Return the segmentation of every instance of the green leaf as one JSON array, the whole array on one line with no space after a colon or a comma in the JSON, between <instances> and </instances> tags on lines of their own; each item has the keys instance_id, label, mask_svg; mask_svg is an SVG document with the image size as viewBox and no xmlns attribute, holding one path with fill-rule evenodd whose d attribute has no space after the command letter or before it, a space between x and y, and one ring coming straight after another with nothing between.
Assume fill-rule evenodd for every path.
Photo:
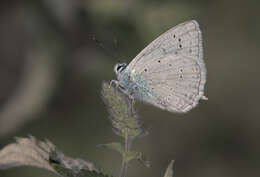
<instances>
[{"instance_id":1,"label":"green leaf","mask_svg":"<svg viewBox=\"0 0 260 177\"><path fill-rule=\"evenodd\" d=\"M124 149L121 143L116 142L112 142L114 143L102 144L98 145L98 147L106 148L118 151L120 154L124 154Z\"/></svg>"},{"instance_id":2,"label":"green leaf","mask_svg":"<svg viewBox=\"0 0 260 177\"><path fill-rule=\"evenodd\" d=\"M150 167L150 162L146 160L146 159L142 153L141 152L131 151L129 152L125 152L124 156L124 160L127 162L129 162L133 160L137 160L143 165L147 167Z\"/></svg>"},{"instance_id":3,"label":"green leaf","mask_svg":"<svg viewBox=\"0 0 260 177\"><path fill-rule=\"evenodd\" d=\"M127 153L124 149L121 143L115 142L111 143L98 145L98 147L106 148L110 149L115 150L121 154L123 159L125 162L129 162L133 160L137 160L142 164L147 167L150 167L150 165L149 161L147 161L143 154L140 152L132 151L128 152Z\"/></svg>"},{"instance_id":4,"label":"green leaf","mask_svg":"<svg viewBox=\"0 0 260 177\"><path fill-rule=\"evenodd\" d=\"M121 155L123 155L123 159L127 162L129 162L133 160L137 160L143 165L147 167L150 167L150 162L146 160L146 159L142 153L140 152L133 151L127 152L123 151L125 152Z\"/></svg>"},{"instance_id":5,"label":"green leaf","mask_svg":"<svg viewBox=\"0 0 260 177\"><path fill-rule=\"evenodd\" d=\"M151 166L150 164L150 160L149 162L146 157L140 152L139 153L137 159L141 164L148 168Z\"/></svg>"},{"instance_id":6,"label":"green leaf","mask_svg":"<svg viewBox=\"0 0 260 177\"><path fill-rule=\"evenodd\" d=\"M132 139L139 136L143 134L142 126L140 122L140 119L136 112L133 105L134 105L133 100L129 98L129 96L123 93L118 87L113 85L114 84L109 85L108 83L104 82L102 86L102 93L103 99L106 105L107 105L107 109L110 115L110 119L113 127L113 129L116 134L125 138L128 136Z\"/></svg>"},{"instance_id":7,"label":"green leaf","mask_svg":"<svg viewBox=\"0 0 260 177\"><path fill-rule=\"evenodd\" d=\"M173 177L174 172L173 171L174 160L172 160L168 166L165 173L164 177Z\"/></svg>"},{"instance_id":8,"label":"green leaf","mask_svg":"<svg viewBox=\"0 0 260 177\"><path fill-rule=\"evenodd\" d=\"M123 159L127 162L129 162L133 160L138 159L139 155L139 153L134 151L130 151L132 152L125 152L123 155Z\"/></svg>"}]
</instances>

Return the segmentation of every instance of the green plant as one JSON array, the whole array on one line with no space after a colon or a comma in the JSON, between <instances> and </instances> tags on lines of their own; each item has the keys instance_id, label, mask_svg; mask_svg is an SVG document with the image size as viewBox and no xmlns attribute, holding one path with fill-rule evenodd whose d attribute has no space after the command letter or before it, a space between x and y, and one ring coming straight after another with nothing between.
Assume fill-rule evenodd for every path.
<instances>
[{"instance_id":1,"label":"green plant","mask_svg":"<svg viewBox=\"0 0 260 177\"><path fill-rule=\"evenodd\" d=\"M29 138L16 138L16 143L10 144L3 148L0 152L0 169L4 169L21 166L32 166L45 169L61 177L109 177L101 169L97 168L94 163L86 160L78 159L74 159L66 156L53 144L49 140L41 141L36 140L33 136L29 136ZM142 137L147 134L143 129L140 119L134 107L134 100L131 99L116 87L105 82L102 85L102 96L110 115L109 118L111 122L114 133L123 138L124 143L116 142L98 145L98 146L115 150L121 154L122 158L122 164L119 177L126 177L127 168L130 161L137 160L147 167L150 167L149 161L146 161L142 153L131 149L132 144L137 137ZM173 177L173 165L174 161L171 161L165 173L164 177Z\"/></svg>"}]
</instances>

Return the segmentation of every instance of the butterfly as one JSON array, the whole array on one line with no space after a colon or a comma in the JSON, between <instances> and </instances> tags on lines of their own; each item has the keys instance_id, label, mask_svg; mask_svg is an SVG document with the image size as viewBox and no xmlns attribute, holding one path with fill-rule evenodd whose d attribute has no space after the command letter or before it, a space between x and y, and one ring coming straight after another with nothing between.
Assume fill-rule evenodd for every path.
<instances>
[{"instance_id":1,"label":"butterfly","mask_svg":"<svg viewBox=\"0 0 260 177\"><path fill-rule=\"evenodd\" d=\"M157 38L146 47L127 65L126 63L116 64L114 68L117 77L117 81L113 80L120 89L132 98L151 104L162 109L174 112L184 113L190 110L196 106L200 99L207 99L204 95L204 86L206 82L206 69L203 57L202 35L197 21L191 20L180 24L168 30Z\"/></svg>"}]
</instances>

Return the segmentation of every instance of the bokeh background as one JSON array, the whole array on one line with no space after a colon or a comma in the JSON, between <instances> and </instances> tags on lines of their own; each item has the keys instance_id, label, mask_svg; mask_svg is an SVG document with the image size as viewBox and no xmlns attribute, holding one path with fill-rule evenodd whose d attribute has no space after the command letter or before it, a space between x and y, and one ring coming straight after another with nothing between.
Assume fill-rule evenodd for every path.
<instances>
[{"instance_id":1,"label":"bokeh background","mask_svg":"<svg viewBox=\"0 0 260 177\"><path fill-rule=\"evenodd\" d=\"M200 24L204 40L204 57L208 71L205 92L209 99L200 103L198 107L186 114L173 114L142 103L136 104L145 129L149 131L149 135L136 141L133 149L142 151L151 162L152 167L148 169L137 162L131 163L128 173L129 177L141 176L146 177L162 177L167 166L171 159L176 159L175 173L180 177L258 177L260 173L260 110L259 106L260 90L260 49L260 25L259 21L260 11L260 1L219 0L215 1L200 0L196 1L188 0L75 0L29 0L25 1L15 0L1 0L0 5L0 148L14 141L14 137L23 137L29 134L33 135L40 139L48 138L69 156L82 158L94 161L109 174L117 176L120 169L120 156L116 152L97 148L96 145L120 140L112 131L106 110L100 95L101 83L115 78L113 71L114 64L120 61L129 63L135 55L158 35L177 24L190 19L196 19ZM55 177L48 172L40 169L27 167L0 171L0 177ZM93 36L105 46L105 50L101 48L92 40Z\"/></svg>"}]
</instances>

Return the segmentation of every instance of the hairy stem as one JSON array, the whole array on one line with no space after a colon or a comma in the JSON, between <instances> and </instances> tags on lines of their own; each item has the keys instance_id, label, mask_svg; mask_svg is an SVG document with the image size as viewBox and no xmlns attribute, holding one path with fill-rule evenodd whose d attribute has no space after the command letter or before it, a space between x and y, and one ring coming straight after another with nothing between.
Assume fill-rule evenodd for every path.
<instances>
[{"instance_id":1,"label":"hairy stem","mask_svg":"<svg viewBox=\"0 0 260 177\"><path fill-rule=\"evenodd\" d=\"M120 177L126 177L127 169L128 165L128 161L127 163L124 159L122 162L122 165L120 173Z\"/></svg>"},{"instance_id":2,"label":"hairy stem","mask_svg":"<svg viewBox=\"0 0 260 177\"><path fill-rule=\"evenodd\" d=\"M120 173L119 177L126 177L127 170L128 164L128 163L124 157L122 160L122 164ZM130 151L132 141L128 133L127 134L125 138L125 142L124 146L125 150L126 153Z\"/></svg>"}]
</instances>

